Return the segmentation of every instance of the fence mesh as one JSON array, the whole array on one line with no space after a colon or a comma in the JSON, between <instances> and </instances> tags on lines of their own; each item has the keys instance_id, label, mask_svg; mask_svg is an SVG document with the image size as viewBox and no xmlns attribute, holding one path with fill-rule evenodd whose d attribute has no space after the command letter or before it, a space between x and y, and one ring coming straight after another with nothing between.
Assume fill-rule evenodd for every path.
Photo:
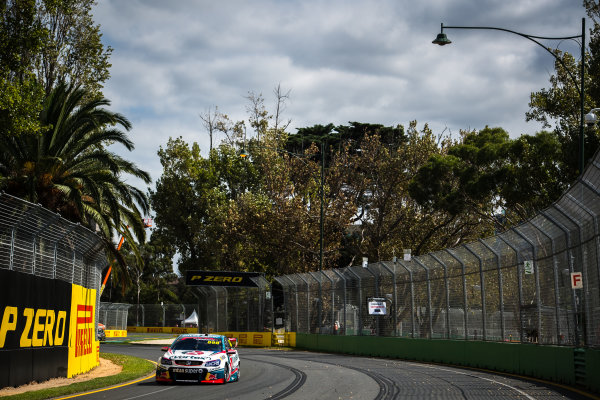
<instances>
[{"instance_id":1,"label":"fence mesh","mask_svg":"<svg viewBox=\"0 0 600 400\"><path fill-rule=\"evenodd\" d=\"M263 331L277 328L304 333L395 336L447 339L531 342L543 344L579 346L600 346L600 157L598 153L582 176L559 200L530 220L496 236L406 260L394 260L347 268L280 276L275 278L283 293L283 309L274 310L272 287L263 277L256 278L257 288L197 287L195 291L199 303L192 305L98 305L99 314L107 326L123 329L124 321L133 326L176 326L196 309L202 331ZM62 280L89 288L99 288L102 268L107 264L101 240L91 231L38 206L2 193L0 197L0 268ZM369 313L369 300L386 304L386 315ZM581 288L571 287L580 275Z\"/></svg>"},{"instance_id":2,"label":"fence mesh","mask_svg":"<svg viewBox=\"0 0 600 400\"><path fill-rule=\"evenodd\" d=\"M303 333L394 336L499 341L532 342L551 345L600 346L600 157L598 153L583 175L559 200L530 220L496 236L409 259L372 263L364 267L351 267L329 271L281 276L274 279L284 288L286 329ZM386 315L373 315L368 312L369 300L385 300ZM581 275L582 288L573 288L571 283Z\"/></svg>"},{"instance_id":3,"label":"fence mesh","mask_svg":"<svg viewBox=\"0 0 600 400\"><path fill-rule=\"evenodd\" d=\"M270 331L276 328L283 328L283 315L279 326L274 318L272 290L271 286L263 276L250 278L256 283L257 287L224 287L206 286L193 288L198 301L196 304L150 304L128 305L127 326L159 327L183 327L185 321L195 310L197 317L197 322L186 326L198 327L201 332L217 332L232 331L247 332Z\"/></svg>"},{"instance_id":4,"label":"fence mesh","mask_svg":"<svg viewBox=\"0 0 600 400\"><path fill-rule=\"evenodd\" d=\"M102 241L94 232L78 224L73 223L42 207L4 193L0 193L0 268L34 275L51 279L57 279L82 286L89 289L99 290L102 270L107 264ZM99 310L99 296L97 296L96 310Z\"/></svg>"}]
</instances>

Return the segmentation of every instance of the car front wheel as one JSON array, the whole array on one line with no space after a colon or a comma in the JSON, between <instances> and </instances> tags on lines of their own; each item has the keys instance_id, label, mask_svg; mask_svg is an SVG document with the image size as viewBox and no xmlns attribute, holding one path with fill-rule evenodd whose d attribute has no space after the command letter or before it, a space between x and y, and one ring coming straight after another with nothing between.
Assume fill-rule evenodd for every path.
<instances>
[{"instance_id":1,"label":"car front wheel","mask_svg":"<svg viewBox=\"0 0 600 400\"><path fill-rule=\"evenodd\" d=\"M224 384L228 383L231 375L231 370L230 372L229 364L226 364L225 367Z\"/></svg>"}]
</instances>

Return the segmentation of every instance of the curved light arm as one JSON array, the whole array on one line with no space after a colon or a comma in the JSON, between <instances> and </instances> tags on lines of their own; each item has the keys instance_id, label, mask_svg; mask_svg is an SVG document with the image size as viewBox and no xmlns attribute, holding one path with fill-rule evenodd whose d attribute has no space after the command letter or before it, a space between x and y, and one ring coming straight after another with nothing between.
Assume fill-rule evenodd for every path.
<instances>
[{"instance_id":1,"label":"curved light arm","mask_svg":"<svg viewBox=\"0 0 600 400\"><path fill-rule=\"evenodd\" d=\"M578 92L580 99L579 146L579 174L582 174L585 166L584 143L585 143L584 126L585 120L591 120L593 114L595 122L595 114L591 113L587 115L591 117L584 116L585 90L585 18L582 18L582 28L581 35L577 35L561 37L547 37L530 35L503 28L479 26L445 26L441 23L441 32L432 43L437 44L441 46L452 43L443 32L444 28L449 29L491 30L495 30L509 32L525 38L535 43L543 48L557 60L565 70L573 82ZM577 39L581 38L580 46L581 50L580 73L580 83L579 85L575 77L567 67L562 59L536 39L549 40L558 40Z\"/></svg>"},{"instance_id":2,"label":"curved light arm","mask_svg":"<svg viewBox=\"0 0 600 400\"><path fill-rule=\"evenodd\" d=\"M560 37L549 37L530 35L508 29L496 27L474 26L445 26L442 22L441 27L441 32L438 38L440 38L443 33L444 29L459 29L482 30L495 30L509 32L525 38L533 42L541 47L554 57L563 67L572 80L580 96L582 92L576 79L560 57L559 57L547 47L536 39L547 40L556 40L581 39L582 41L580 44L582 56L584 55L585 37L584 31L579 35ZM451 43L448 39L440 41L437 39L432 43L443 45ZM582 64L585 59L581 59Z\"/></svg>"}]
</instances>

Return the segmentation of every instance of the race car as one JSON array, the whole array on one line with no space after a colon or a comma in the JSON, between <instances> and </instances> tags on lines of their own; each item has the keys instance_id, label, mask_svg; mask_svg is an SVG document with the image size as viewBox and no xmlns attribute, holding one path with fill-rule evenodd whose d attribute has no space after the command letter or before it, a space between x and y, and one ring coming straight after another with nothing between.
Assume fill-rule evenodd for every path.
<instances>
[{"instance_id":1,"label":"race car","mask_svg":"<svg viewBox=\"0 0 600 400\"><path fill-rule=\"evenodd\" d=\"M237 340L222 335L200 334L183 334L176 338L170 347L163 347L164 355L158 360L156 372L156 382L161 383L189 382L212 383L221 383L225 384L229 382L238 381L240 377L240 362L237 348Z\"/></svg>"},{"instance_id":2,"label":"race car","mask_svg":"<svg viewBox=\"0 0 600 400\"><path fill-rule=\"evenodd\" d=\"M106 328L104 324L100 323L98 323L97 328L97 332L98 340L101 341L105 341L106 339L106 335L105 330Z\"/></svg>"}]
</instances>

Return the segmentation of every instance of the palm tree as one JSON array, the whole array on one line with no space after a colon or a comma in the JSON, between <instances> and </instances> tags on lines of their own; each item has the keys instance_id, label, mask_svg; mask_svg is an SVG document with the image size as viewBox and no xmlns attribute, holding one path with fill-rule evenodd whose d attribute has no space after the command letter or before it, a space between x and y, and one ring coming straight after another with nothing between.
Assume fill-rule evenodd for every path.
<instances>
[{"instance_id":1,"label":"palm tree","mask_svg":"<svg viewBox=\"0 0 600 400\"><path fill-rule=\"evenodd\" d=\"M124 116L104 109L111 103L105 98L93 99L81 88L58 84L46 99L40 117L40 123L44 128L42 134L25 134L0 137L0 188L11 194L42 205L46 208L58 212L65 218L99 231L108 245L117 234L123 234L131 240L130 229L140 242L144 240L145 233L142 215L149 212L149 203L145 193L123 181L123 175L132 175L147 183L151 181L148 173L141 170L133 163L106 149L108 145L121 144L130 151L135 147L127 135L119 126L128 131L132 126ZM115 250L111 244L108 249Z\"/></svg>"}]
</instances>

